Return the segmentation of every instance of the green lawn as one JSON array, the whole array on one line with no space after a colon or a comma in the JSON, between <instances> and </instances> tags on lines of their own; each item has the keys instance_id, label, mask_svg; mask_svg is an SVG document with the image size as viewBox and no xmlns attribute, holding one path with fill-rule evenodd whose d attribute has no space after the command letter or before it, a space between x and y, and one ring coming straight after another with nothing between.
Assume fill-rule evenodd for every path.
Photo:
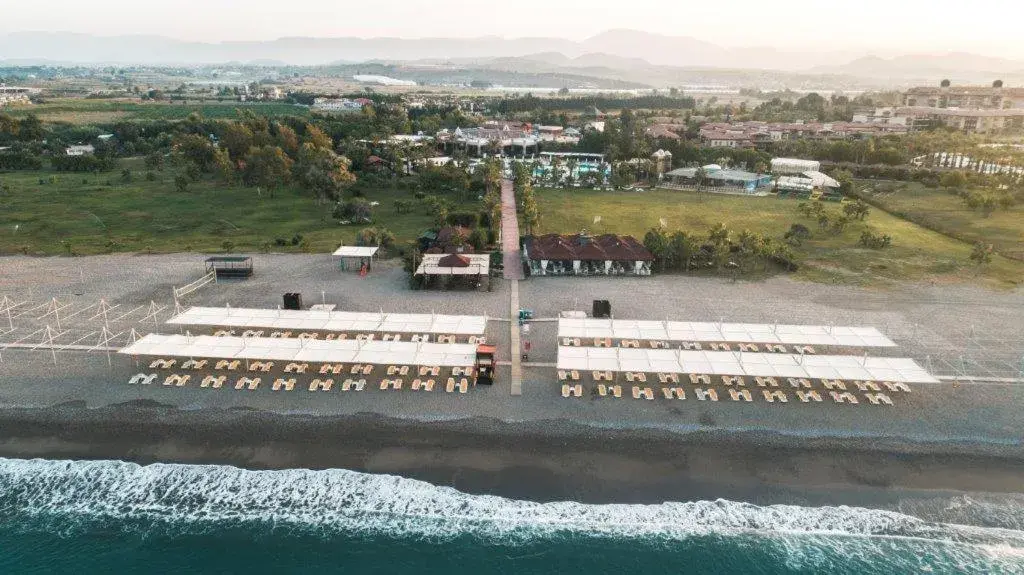
<instances>
[{"instance_id":1,"label":"green lawn","mask_svg":"<svg viewBox=\"0 0 1024 575\"><path fill-rule=\"evenodd\" d=\"M540 189L537 193L541 215L540 232L576 233L585 228L592 233L630 234L641 240L646 231L664 221L669 231L682 230L705 234L715 224L724 222L735 235L744 229L781 239L792 223L802 223L812 230L813 237L796 250L802 267L797 276L817 281L871 285L892 280L968 280L1003 286L1015 285L1024 280L1024 263L998 257L990 264L980 269L967 260L972 247L873 208L865 223L855 222L837 236L819 230L816 222L803 217L797 210L798 201L765 197L750 197L704 194L700 198L693 192L661 190L642 192L607 192ZM893 247L883 250L873 250L859 247L858 240L866 225L893 236ZM839 204L826 204L829 210L839 210Z\"/></svg>"},{"instance_id":2,"label":"green lawn","mask_svg":"<svg viewBox=\"0 0 1024 575\"><path fill-rule=\"evenodd\" d=\"M301 234L309 241L312 252L333 251L341 242L351 244L362 225L342 226L331 218L332 205L318 205L309 195L293 188L281 189L271 199L265 190L260 197L255 189L240 186L228 187L210 180L193 183L185 194L176 191L171 170L157 173L157 182L145 181L137 159L124 163L133 168L133 182L121 183L119 171L101 174L56 174L49 172L24 172L0 173L0 179L13 189L0 195L0 253L66 254L65 240L78 255L123 251L177 252L182 251L221 252L224 240L232 242L236 251L257 251L264 243ZM379 189L367 194L367 199L381 203L374 211L375 224L389 228L401 243L415 238L432 224L432 218L421 208L397 216L393 209L394 199L411 199L411 193L404 190ZM299 251L290 245L286 248L274 246L273 251Z\"/></svg>"},{"instance_id":3,"label":"green lawn","mask_svg":"<svg viewBox=\"0 0 1024 575\"><path fill-rule=\"evenodd\" d=\"M875 201L880 203L893 212L905 214L934 228L967 241L982 241L993 244L999 252L1018 259L1024 259L1024 206L1017 205L1007 209L999 208L988 217L984 217L982 212L967 208L960 197L943 189L930 189L917 182L898 183L896 191L889 193L872 193L877 182L866 180L857 182L857 188L863 190Z\"/></svg>"},{"instance_id":4,"label":"green lawn","mask_svg":"<svg viewBox=\"0 0 1024 575\"><path fill-rule=\"evenodd\" d=\"M13 107L3 111L10 116L21 117L31 113L48 122L66 122L79 125L111 122L123 120L173 120L184 119L193 113L198 113L207 119L237 118L237 109L247 109L264 116L309 116L309 108L283 103L244 103L235 101L225 102L189 102L141 102L133 100L121 100L64 98L51 100L40 105Z\"/></svg>"}]
</instances>

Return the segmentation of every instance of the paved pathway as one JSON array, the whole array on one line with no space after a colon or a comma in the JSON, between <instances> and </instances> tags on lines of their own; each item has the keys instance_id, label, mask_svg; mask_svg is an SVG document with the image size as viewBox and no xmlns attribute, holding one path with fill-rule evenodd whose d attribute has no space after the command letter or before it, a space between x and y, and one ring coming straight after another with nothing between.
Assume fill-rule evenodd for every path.
<instances>
[{"instance_id":1,"label":"paved pathway","mask_svg":"<svg viewBox=\"0 0 1024 575\"><path fill-rule=\"evenodd\" d=\"M515 198L512 180L502 180L502 190L501 194L502 206L502 244L504 271L504 279L519 280L523 278L521 255L519 244L520 240Z\"/></svg>"},{"instance_id":2,"label":"paved pathway","mask_svg":"<svg viewBox=\"0 0 1024 575\"><path fill-rule=\"evenodd\" d=\"M520 329L517 319L520 307L519 300L518 283L523 277L516 203L512 181L503 179L501 196L502 202L502 244L504 271L504 278L510 280L510 348L511 364L510 389L512 395L517 396L522 394L522 375Z\"/></svg>"}]
</instances>

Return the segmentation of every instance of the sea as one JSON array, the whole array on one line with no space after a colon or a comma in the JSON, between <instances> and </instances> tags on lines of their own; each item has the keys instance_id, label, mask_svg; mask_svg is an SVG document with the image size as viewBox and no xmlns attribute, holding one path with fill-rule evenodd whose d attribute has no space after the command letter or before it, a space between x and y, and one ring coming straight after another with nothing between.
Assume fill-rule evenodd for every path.
<instances>
[{"instance_id":1,"label":"sea","mask_svg":"<svg viewBox=\"0 0 1024 575\"><path fill-rule=\"evenodd\" d=\"M251 471L227 466L158 464L144 466L120 461L65 461L0 459L0 573L349 573L544 574L551 573L620 574L653 573L775 574L1024 573L1024 496L963 495L930 499L917 498L888 508L765 506L733 501L666 502L658 505L594 505L571 502L542 503L468 494L416 480L344 470Z\"/></svg>"}]
</instances>

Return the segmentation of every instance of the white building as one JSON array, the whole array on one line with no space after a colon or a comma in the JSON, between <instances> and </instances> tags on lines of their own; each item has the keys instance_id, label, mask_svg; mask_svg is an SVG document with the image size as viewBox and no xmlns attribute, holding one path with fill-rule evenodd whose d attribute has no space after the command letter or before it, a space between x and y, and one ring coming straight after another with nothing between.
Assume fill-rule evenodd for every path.
<instances>
[{"instance_id":1,"label":"white building","mask_svg":"<svg viewBox=\"0 0 1024 575\"><path fill-rule=\"evenodd\" d=\"M363 107L361 103L352 100L341 98L315 98L312 108L317 111L330 112L342 112L361 111Z\"/></svg>"},{"instance_id":2,"label":"white building","mask_svg":"<svg viewBox=\"0 0 1024 575\"><path fill-rule=\"evenodd\" d=\"M73 145L66 148L66 156L78 156L91 155L95 153L95 148L90 144L85 145Z\"/></svg>"},{"instance_id":3,"label":"white building","mask_svg":"<svg viewBox=\"0 0 1024 575\"><path fill-rule=\"evenodd\" d=\"M816 161L790 158L776 158L771 161L771 169L773 174L778 175L801 175L809 171L820 172L820 162Z\"/></svg>"}]
</instances>

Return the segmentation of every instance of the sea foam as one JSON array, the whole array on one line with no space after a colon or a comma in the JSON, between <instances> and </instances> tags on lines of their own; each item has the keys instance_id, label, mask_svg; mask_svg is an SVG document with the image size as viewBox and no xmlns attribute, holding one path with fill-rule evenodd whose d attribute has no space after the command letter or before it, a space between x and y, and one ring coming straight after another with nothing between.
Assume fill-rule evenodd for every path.
<instances>
[{"instance_id":1,"label":"sea foam","mask_svg":"<svg viewBox=\"0 0 1024 575\"><path fill-rule=\"evenodd\" d=\"M1024 548L1024 532L1012 529L962 525L923 520L900 512L850 507L759 506L722 500L652 505L591 505L572 502L540 503L461 493L455 489L401 477L336 470L317 471L305 470L253 471L226 466L156 464L143 466L119 461L65 461L0 459L0 513L7 517L18 516L69 523L94 520L122 521L154 528L199 529L205 524L258 522L276 529L311 529L316 532L379 535L440 540L469 535L508 545L548 537L571 536L658 539L668 542L708 535L820 536L921 539L940 544L980 546L1011 556Z\"/></svg>"}]
</instances>

